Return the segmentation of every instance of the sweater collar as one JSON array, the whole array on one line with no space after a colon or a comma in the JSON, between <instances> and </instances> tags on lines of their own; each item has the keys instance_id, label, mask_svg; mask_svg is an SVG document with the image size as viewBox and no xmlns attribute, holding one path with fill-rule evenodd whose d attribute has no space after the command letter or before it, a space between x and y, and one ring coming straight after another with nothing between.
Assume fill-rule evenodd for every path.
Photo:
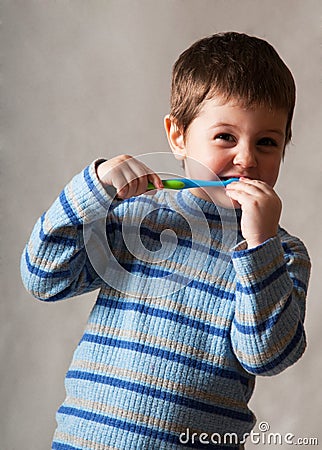
<instances>
[{"instance_id":1,"label":"sweater collar","mask_svg":"<svg viewBox=\"0 0 322 450\"><path fill-rule=\"evenodd\" d=\"M201 212L208 216L212 219L218 218L220 220L235 220L240 223L241 215L241 209L226 208L215 204L204 199L198 197L192 194L189 189L178 191L177 198L179 205L191 214L199 216Z\"/></svg>"}]
</instances>

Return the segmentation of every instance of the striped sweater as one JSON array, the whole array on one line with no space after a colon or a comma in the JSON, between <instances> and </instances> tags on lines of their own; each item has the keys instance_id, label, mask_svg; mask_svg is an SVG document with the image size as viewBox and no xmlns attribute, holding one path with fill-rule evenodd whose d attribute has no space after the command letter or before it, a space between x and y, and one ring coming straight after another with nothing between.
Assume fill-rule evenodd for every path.
<instances>
[{"instance_id":1,"label":"striped sweater","mask_svg":"<svg viewBox=\"0 0 322 450\"><path fill-rule=\"evenodd\" d=\"M152 195L143 195L123 201L113 199L97 179L94 162L68 184L54 203L36 224L21 259L22 279L27 290L35 297L48 302L56 301L98 289L99 294L66 376L66 399L57 412L57 424L52 446L56 450L84 449L89 450L135 450L197 448L238 448L234 440L227 442L220 437L230 432L240 440L254 427L255 417L247 406L252 394L256 375L275 375L300 359L306 345L304 328L305 302L311 263L303 243L280 228L277 236L252 249L248 249L240 231L241 210L228 210L194 196L191 192L162 190Z\"/></svg>"}]
</instances>

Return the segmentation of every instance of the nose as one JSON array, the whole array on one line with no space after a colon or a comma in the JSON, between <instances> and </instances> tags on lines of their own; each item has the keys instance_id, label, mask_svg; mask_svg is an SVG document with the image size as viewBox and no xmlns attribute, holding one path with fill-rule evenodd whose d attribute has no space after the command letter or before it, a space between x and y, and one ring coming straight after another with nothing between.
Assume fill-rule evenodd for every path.
<instances>
[{"instance_id":1,"label":"nose","mask_svg":"<svg viewBox=\"0 0 322 450\"><path fill-rule=\"evenodd\" d=\"M234 165L238 165L245 169L246 168L250 168L255 167L257 166L256 153L255 155L256 149L250 144L252 143L244 143L239 145L235 147L236 153L233 160Z\"/></svg>"}]
</instances>

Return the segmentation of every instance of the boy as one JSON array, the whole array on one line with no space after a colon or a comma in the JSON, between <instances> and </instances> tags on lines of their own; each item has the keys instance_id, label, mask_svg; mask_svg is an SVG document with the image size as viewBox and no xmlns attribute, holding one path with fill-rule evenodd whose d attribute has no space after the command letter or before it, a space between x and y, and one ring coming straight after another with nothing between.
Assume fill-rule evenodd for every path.
<instances>
[{"instance_id":1,"label":"boy","mask_svg":"<svg viewBox=\"0 0 322 450\"><path fill-rule=\"evenodd\" d=\"M58 424L52 449L120 449L241 448L256 419L247 405L252 394L256 375L274 375L286 369L300 358L306 346L303 324L310 265L308 254L302 242L278 226L282 203L273 189L286 145L291 140L291 127L295 98L295 86L291 73L271 46L265 41L239 33L222 33L198 41L183 53L174 65L170 115L165 118L165 127L170 146L176 158L182 160L187 176L195 179L236 177L240 180L214 191L196 188L173 193L163 189L160 177L137 159L124 155L108 160L97 160L69 183L56 201L37 223L22 258L22 275L26 288L36 297L46 301L55 301L100 288L99 295L66 377L66 399L56 415ZM106 267L95 263L104 245L89 246L91 236L82 230L103 222L106 236ZM172 229L177 235L176 247L170 235L162 241L160 236L166 227ZM149 181L157 188L152 195L145 195ZM138 253L136 243L142 243L140 259ZM226 248L234 241L234 248ZM153 260L153 251L159 256Z\"/></svg>"}]
</instances>

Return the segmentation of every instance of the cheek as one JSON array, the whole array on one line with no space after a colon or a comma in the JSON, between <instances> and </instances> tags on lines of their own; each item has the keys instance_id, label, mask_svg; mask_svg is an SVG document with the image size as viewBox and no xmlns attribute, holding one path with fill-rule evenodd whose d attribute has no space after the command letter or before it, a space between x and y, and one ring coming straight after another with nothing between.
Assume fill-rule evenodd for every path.
<instances>
[{"instance_id":1,"label":"cheek","mask_svg":"<svg viewBox=\"0 0 322 450\"><path fill-rule=\"evenodd\" d=\"M216 179L216 176L223 171L227 164L227 161L223 160L224 159L213 157L215 156L210 156L206 154L199 153L199 154L194 156L194 158L188 158L188 165L190 170L193 174L193 178L200 179L208 180L212 180Z\"/></svg>"},{"instance_id":2,"label":"cheek","mask_svg":"<svg viewBox=\"0 0 322 450\"><path fill-rule=\"evenodd\" d=\"M276 161L271 164L264 166L261 171L263 175L261 178L264 181L270 186L273 187L276 183L278 177L280 166L280 161Z\"/></svg>"},{"instance_id":3,"label":"cheek","mask_svg":"<svg viewBox=\"0 0 322 450\"><path fill-rule=\"evenodd\" d=\"M231 158L227 154L225 155L219 152L214 152L209 156L207 157L205 163L212 173L212 176L214 172L217 175L224 171L231 163Z\"/></svg>"},{"instance_id":4,"label":"cheek","mask_svg":"<svg viewBox=\"0 0 322 450\"><path fill-rule=\"evenodd\" d=\"M197 133L191 133L186 143L186 160L187 168L189 168L190 176L194 178L214 180L217 174L221 173L231 162L231 156L229 156L228 152L219 152L211 142L202 135L198 135Z\"/></svg>"}]
</instances>

